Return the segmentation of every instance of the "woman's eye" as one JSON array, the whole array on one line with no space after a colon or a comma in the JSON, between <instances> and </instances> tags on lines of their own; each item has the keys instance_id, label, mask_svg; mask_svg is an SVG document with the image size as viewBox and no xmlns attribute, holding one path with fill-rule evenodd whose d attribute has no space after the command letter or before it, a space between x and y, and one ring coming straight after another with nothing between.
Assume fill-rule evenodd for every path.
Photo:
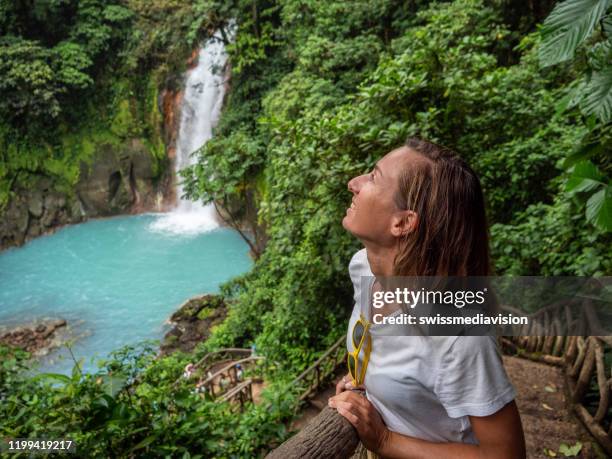
<instances>
[{"instance_id":1,"label":"woman's eye","mask_svg":"<svg viewBox=\"0 0 612 459\"><path fill-rule=\"evenodd\" d=\"M369 180L372 181L374 180L374 174L373 172L369 174Z\"/></svg>"}]
</instances>

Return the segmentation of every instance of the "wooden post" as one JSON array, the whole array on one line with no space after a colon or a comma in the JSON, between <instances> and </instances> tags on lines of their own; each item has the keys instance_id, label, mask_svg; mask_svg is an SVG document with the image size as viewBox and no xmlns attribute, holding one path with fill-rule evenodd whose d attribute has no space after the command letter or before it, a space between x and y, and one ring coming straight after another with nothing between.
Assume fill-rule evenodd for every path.
<instances>
[{"instance_id":1,"label":"wooden post","mask_svg":"<svg viewBox=\"0 0 612 459\"><path fill-rule=\"evenodd\" d=\"M267 455L265 459L330 459L347 458L351 456L360 442L355 428L335 410L327 406L299 432Z\"/></svg>"},{"instance_id":2,"label":"wooden post","mask_svg":"<svg viewBox=\"0 0 612 459\"><path fill-rule=\"evenodd\" d=\"M593 337L588 337L585 348L585 356L578 377L572 398L575 403L579 403L582 399L588 387L595 364L595 350L594 341L597 339Z\"/></svg>"},{"instance_id":3,"label":"wooden post","mask_svg":"<svg viewBox=\"0 0 612 459\"><path fill-rule=\"evenodd\" d=\"M605 372L604 350L601 343L597 338L593 338L593 343L595 347L596 374L597 378L597 382L600 394L600 399L597 411L594 417L594 422L601 422L608 412L609 403L610 387Z\"/></svg>"}]
</instances>

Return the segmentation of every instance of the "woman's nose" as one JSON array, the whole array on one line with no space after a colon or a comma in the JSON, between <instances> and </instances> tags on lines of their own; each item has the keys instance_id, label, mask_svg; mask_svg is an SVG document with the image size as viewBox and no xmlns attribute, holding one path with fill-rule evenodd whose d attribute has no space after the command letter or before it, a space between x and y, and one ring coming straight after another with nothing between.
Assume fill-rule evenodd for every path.
<instances>
[{"instance_id":1,"label":"woman's nose","mask_svg":"<svg viewBox=\"0 0 612 459\"><path fill-rule=\"evenodd\" d=\"M355 177L348 182L348 189L353 193L359 193L359 191L361 187L361 182L360 178L364 176L357 176L359 177Z\"/></svg>"}]
</instances>

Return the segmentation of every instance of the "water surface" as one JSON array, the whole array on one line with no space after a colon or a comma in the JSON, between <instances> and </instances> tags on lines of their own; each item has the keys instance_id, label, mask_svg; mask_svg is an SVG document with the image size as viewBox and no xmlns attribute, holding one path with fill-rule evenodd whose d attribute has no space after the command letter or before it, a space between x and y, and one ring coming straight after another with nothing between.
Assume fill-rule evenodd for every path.
<instances>
[{"instance_id":1,"label":"water surface","mask_svg":"<svg viewBox=\"0 0 612 459\"><path fill-rule=\"evenodd\" d=\"M167 330L166 320L185 300L197 294L217 292L220 283L248 270L251 265L247 246L237 233L224 227L198 233L159 230L155 222L168 216L146 215L101 219L66 227L51 235L38 238L19 248L12 248L0 254L0 325L18 324L46 317L65 318L78 334L87 333L74 344L73 351L77 358L86 357L85 369L90 371L96 367L89 361L92 356L104 357L111 351L127 344L134 344L145 339L160 339ZM59 358L65 351L52 353L43 363L42 370L68 373L72 367L71 360Z\"/></svg>"}]
</instances>

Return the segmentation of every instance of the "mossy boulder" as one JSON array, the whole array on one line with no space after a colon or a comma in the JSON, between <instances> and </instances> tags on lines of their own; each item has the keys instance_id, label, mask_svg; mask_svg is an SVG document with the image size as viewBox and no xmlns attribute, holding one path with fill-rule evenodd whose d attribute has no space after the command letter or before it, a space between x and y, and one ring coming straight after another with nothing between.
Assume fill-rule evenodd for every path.
<instances>
[{"instance_id":1,"label":"mossy boulder","mask_svg":"<svg viewBox=\"0 0 612 459\"><path fill-rule=\"evenodd\" d=\"M165 336L161 346L161 350L162 354L168 354L180 349L182 352L189 352L193 350L197 344L207 339L211 332L212 328L222 322L226 316L227 310L225 302L222 296L209 294L191 298L181 305L177 311L170 317L169 322L174 326Z\"/></svg>"}]
</instances>

